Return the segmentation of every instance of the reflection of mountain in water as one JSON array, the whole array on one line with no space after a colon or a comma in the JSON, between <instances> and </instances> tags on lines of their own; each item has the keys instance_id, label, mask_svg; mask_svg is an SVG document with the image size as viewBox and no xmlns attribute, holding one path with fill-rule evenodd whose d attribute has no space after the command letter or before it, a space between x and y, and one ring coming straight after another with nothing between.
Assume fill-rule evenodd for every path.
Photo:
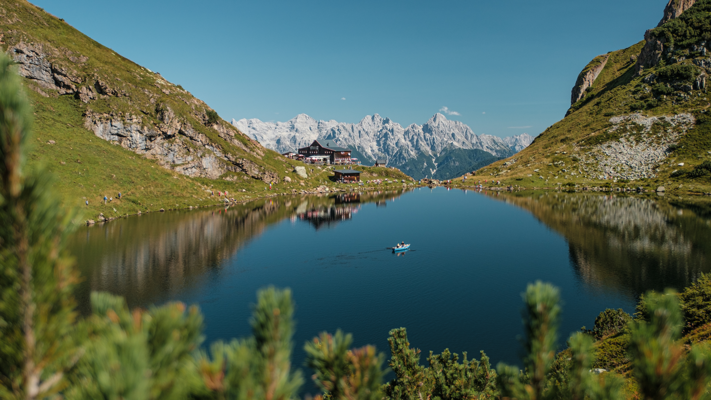
<instances>
[{"instance_id":1,"label":"reflection of mountain in water","mask_svg":"<svg viewBox=\"0 0 711 400\"><path fill-rule=\"evenodd\" d=\"M711 268L708 262L711 258L711 228L708 221L698 216L687 206L671 205L661 198L655 199L577 194L562 194L548 193L529 197L515 196L504 196L498 198L529 211L539 220L564 236L569 244L570 258L576 272L583 281L595 287L621 289L636 297L648 289L661 290L667 287L682 288L695 280L701 272L708 272Z\"/></svg>"},{"instance_id":2,"label":"reflection of mountain in water","mask_svg":"<svg viewBox=\"0 0 711 400\"><path fill-rule=\"evenodd\" d=\"M131 306L147 304L158 300L156 296L169 296L219 271L224 261L230 258L251 238L260 234L269 225L311 210L329 210L329 218L349 218L359 203L376 202L385 197L399 196L402 192L388 194L350 194L335 196L288 197L258 201L226 209L217 209L150 214L112 222L104 225L82 228L70 238L69 250L77 259L78 266L84 280L77 293L78 300L83 312L87 311L90 291L107 291L124 296Z\"/></svg>"}]
</instances>

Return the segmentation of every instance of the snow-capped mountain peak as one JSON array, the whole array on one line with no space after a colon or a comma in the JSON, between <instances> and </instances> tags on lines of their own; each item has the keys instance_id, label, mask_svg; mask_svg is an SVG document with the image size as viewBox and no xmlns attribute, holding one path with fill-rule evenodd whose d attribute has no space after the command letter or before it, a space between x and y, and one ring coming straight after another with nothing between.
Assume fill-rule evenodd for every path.
<instances>
[{"instance_id":1,"label":"snow-capped mountain peak","mask_svg":"<svg viewBox=\"0 0 711 400\"><path fill-rule=\"evenodd\" d=\"M497 158L506 157L526 147L534 139L529 135L525 134L504 139L489 135L476 135L470 127L459 121L448 120L444 114L436 113L422 125L412 124L404 128L400 124L376 114L366 116L357 123L341 123L334 120L326 121L318 121L303 113L286 122L263 122L257 119L249 119L231 120L234 126L266 147L280 152L295 151L299 148L307 146L316 139L328 140L337 145L350 148L366 163L377 158L397 159L400 164L424 154L428 157L439 157L443 152L454 149L473 150L482 150Z\"/></svg>"}]
</instances>

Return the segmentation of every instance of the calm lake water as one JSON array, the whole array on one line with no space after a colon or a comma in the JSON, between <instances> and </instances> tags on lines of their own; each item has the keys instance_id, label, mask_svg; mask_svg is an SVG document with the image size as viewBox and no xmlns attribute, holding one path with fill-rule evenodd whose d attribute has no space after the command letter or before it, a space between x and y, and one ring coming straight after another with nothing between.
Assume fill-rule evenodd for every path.
<instances>
[{"instance_id":1,"label":"calm lake water","mask_svg":"<svg viewBox=\"0 0 711 400\"><path fill-rule=\"evenodd\" d=\"M632 314L638 295L649 289L682 288L711 268L711 213L706 205L685 206L663 198L640 198L591 194L489 194L470 191L421 188L413 191L315 197L282 197L229 208L150 214L81 229L73 236L70 246L85 280L77 293L83 313L87 310L90 290L107 291L124 296L132 307L177 300L199 305L205 317L207 342L249 335L250 306L258 289L270 285L292 289L296 304L295 364L299 368L304 361L303 343L321 332L341 329L354 335L355 345L373 344L389 355L387 340L389 330L406 326L412 345L423 350L423 361L429 351L440 352L446 348L478 358L483 349L495 364L500 361L519 365L522 303L521 295L528 283L540 280L559 286L564 303L561 335L564 339L582 326L592 327L597 314L606 308L621 308ZM399 257L384 249L402 241L413 244L410 251Z\"/></svg>"}]
</instances>

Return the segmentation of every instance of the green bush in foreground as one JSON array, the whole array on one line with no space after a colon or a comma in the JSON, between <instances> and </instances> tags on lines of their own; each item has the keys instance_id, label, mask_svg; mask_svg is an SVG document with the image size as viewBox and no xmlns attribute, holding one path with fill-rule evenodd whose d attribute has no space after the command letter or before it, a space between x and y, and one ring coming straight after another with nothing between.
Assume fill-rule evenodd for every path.
<instances>
[{"instance_id":1,"label":"green bush in foreground","mask_svg":"<svg viewBox=\"0 0 711 400\"><path fill-rule=\"evenodd\" d=\"M411 349L405 328L391 330L388 341L391 349L391 358L389 365L397 377L384 386L385 398L398 399L421 398L458 398L467 399L471 398L486 399L498 397L498 391L496 387L496 372L491 368L488 357L481 351L481 361L474 359L467 361L467 354L463 353L463 363L459 363L459 355L451 353L447 348L441 355L436 355L431 352L427 360L430 367L425 367L420 364L420 349Z\"/></svg>"},{"instance_id":2,"label":"green bush in foreground","mask_svg":"<svg viewBox=\"0 0 711 400\"><path fill-rule=\"evenodd\" d=\"M51 176L40 168L29 170L27 166L32 112L9 58L3 53L0 57L0 398L6 399L47 397L57 393L65 384L65 372L75 364L80 352L72 337L75 316L72 289L77 277L63 250L65 241L70 229L71 213L61 207L52 195Z\"/></svg>"}]
</instances>

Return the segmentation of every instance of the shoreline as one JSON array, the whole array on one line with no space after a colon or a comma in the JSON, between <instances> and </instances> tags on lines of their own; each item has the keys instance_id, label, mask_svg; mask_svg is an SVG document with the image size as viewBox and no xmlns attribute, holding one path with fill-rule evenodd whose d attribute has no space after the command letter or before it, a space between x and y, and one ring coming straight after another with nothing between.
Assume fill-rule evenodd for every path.
<instances>
[{"instance_id":1,"label":"shoreline","mask_svg":"<svg viewBox=\"0 0 711 400\"><path fill-rule=\"evenodd\" d=\"M366 187L350 188L350 191L345 188L331 188L324 185L318 187L310 190L301 190L297 192L296 189L292 189L292 193L286 193L284 192L267 194L246 199L233 200L225 199L219 203L212 204L174 208L140 211L139 212L122 215L115 217L104 217L101 212L96 220L90 219L86 219L76 224L80 226L91 226L109 223L116 220L139 216L150 213L159 213L171 211L180 211L228 206L243 204L253 201L281 196L296 196L319 195L346 192L365 192L384 189L403 190L410 188L424 187L427 185L414 184L413 186L387 187L379 188L370 186ZM324 186L327 190L318 190Z\"/></svg>"},{"instance_id":2,"label":"shoreline","mask_svg":"<svg viewBox=\"0 0 711 400\"><path fill-rule=\"evenodd\" d=\"M149 210L112 217L105 217L102 212L95 219L88 219L81 221L77 225L93 226L131 217L139 216L149 213L156 213L172 211L180 211L245 204L249 202L281 196L300 196L352 192L367 192L386 189L401 190L427 187L431 188L440 187L445 187L449 189L457 189L477 191L507 192L552 191L568 193L608 193L631 194L655 194L659 197L670 196L687 196L703 198L711 195L711 193L692 192L675 190L665 191L655 191L643 188L590 186L577 187L573 189L558 187L537 187L495 186L484 186L480 187L464 185L453 182L452 184L435 184L431 183L414 184L406 186L390 187L386 186L380 187L366 186L368 187L335 188L324 185L306 190L298 190L292 188L292 192L267 193L255 197L216 202L211 204L174 208Z\"/></svg>"}]
</instances>

